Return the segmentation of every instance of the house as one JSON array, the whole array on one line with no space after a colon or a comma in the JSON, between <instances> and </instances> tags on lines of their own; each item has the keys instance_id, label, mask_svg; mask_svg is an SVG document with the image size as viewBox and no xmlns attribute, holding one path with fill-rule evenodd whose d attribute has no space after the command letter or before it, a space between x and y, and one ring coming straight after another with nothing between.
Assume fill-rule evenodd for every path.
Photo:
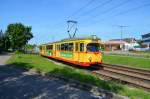
<instances>
[{"instance_id":1,"label":"house","mask_svg":"<svg viewBox=\"0 0 150 99\"><path fill-rule=\"evenodd\" d=\"M111 39L108 41L124 41L130 43L136 43L138 41L134 38L126 38L122 39Z\"/></svg>"},{"instance_id":2,"label":"house","mask_svg":"<svg viewBox=\"0 0 150 99\"><path fill-rule=\"evenodd\" d=\"M128 43L124 41L106 41L104 42L103 42L105 50L107 51L111 51L122 50L128 50Z\"/></svg>"},{"instance_id":3,"label":"house","mask_svg":"<svg viewBox=\"0 0 150 99\"><path fill-rule=\"evenodd\" d=\"M105 50L111 51L120 50L126 51L131 50L135 50L136 48L140 48L140 46L137 42L135 38L126 38L122 39L112 39L108 41L102 43L105 45Z\"/></svg>"}]
</instances>

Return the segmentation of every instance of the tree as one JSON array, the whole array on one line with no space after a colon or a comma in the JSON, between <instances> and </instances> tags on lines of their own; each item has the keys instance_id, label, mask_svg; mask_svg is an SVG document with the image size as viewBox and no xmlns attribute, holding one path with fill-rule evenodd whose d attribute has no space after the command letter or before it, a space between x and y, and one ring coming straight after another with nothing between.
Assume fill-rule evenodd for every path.
<instances>
[{"instance_id":1,"label":"tree","mask_svg":"<svg viewBox=\"0 0 150 99\"><path fill-rule=\"evenodd\" d=\"M7 38L5 39L10 41L10 47L14 50L19 50L23 49L23 48L28 42L32 37L33 39L32 31L31 33L32 28L30 26L26 26L21 23L15 23L13 24L9 24L7 27L6 34L5 32L6 37Z\"/></svg>"},{"instance_id":2,"label":"tree","mask_svg":"<svg viewBox=\"0 0 150 99\"><path fill-rule=\"evenodd\" d=\"M3 42L4 44L3 39L3 33L1 29L0 32L0 53L2 51L3 47Z\"/></svg>"},{"instance_id":3,"label":"tree","mask_svg":"<svg viewBox=\"0 0 150 99\"><path fill-rule=\"evenodd\" d=\"M9 47L7 47L8 41L7 43L6 37L2 30L0 30L0 52L5 50Z\"/></svg>"},{"instance_id":4,"label":"tree","mask_svg":"<svg viewBox=\"0 0 150 99\"><path fill-rule=\"evenodd\" d=\"M4 45L4 49L7 50L10 48L10 42L9 37L7 33L4 33L3 37Z\"/></svg>"},{"instance_id":5,"label":"tree","mask_svg":"<svg viewBox=\"0 0 150 99\"><path fill-rule=\"evenodd\" d=\"M28 50L31 50L35 48L37 45L35 44L28 44L24 47Z\"/></svg>"}]
</instances>

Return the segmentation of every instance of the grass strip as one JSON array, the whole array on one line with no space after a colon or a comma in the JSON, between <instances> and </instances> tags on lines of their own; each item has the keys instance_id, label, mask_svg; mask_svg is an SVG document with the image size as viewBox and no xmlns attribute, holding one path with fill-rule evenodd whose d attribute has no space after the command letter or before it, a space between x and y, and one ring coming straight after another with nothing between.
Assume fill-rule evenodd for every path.
<instances>
[{"instance_id":1,"label":"grass strip","mask_svg":"<svg viewBox=\"0 0 150 99\"><path fill-rule=\"evenodd\" d=\"M131 53L142 54L150 54L150 51L131 51Z\"/></svg>"},{"instance_id":2,"label":"grass strip","mask_svg":"<svg viewBox=\"0 0 150 99\"><path fill-rule=\"evenodd\" d=\"M118 55L108 55L104 54L103 57L103 62L106 63L110 64L123 65L127 66L132 67L143 69L147 69L150 70L150 59L139 58L133 57L124 56Z\"/></svg>"}]
</instances>

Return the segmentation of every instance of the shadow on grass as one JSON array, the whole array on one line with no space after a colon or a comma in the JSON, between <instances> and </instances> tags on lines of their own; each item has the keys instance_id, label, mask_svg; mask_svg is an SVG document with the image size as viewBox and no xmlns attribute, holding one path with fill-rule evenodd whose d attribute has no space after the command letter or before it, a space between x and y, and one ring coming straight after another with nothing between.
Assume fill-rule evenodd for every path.
<instances>
[{"instance_id":1,"label":"shadow on grass","mask_svg":"<svg viewBox=\"0 0 150 99\"><path fill-rule=\"evenodd\" d=\"M124 90L123 86L114 82L110 82L110 81L108 82L101 80L97 77L93 75L85 73L78 71L77 71L74 69L67 67L63 67L65 68L57 68L50 72L48 73L53 73L63 75L63 76L77 80L81 82L84 82L85 83L94 85L104 89L107 90L117 93L119 93L119 92Z\"/></svg>"},{"instance_id":2,"label":"shadow on grass","mask_svg":"<svg viewBox=\"0 0 150 99\"><path fill-rule=\"evenodd\" d=\"M15 67L22 69L28 70L33 68L34 67L29 64L29 63L21 62L14 62L10 64L7 65Z\"/></svg>"}]
</instances>

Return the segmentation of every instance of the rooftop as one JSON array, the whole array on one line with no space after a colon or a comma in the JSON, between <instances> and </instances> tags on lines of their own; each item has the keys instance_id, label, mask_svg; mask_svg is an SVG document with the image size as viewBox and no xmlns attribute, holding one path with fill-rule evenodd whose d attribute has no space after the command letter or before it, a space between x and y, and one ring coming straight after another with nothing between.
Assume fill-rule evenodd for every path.
<instances>
[{"instance_id":1,"label":"rooftop","mask_svg":"<svg viewBox=\"0 0 150 99\"><path fill-rule=\"evenodd\" d=\"M128 44L128 42L122 41L106 41L102 43L105 44L117 44L115 45L124 44Z\"/></svg>"}]
</instances>

